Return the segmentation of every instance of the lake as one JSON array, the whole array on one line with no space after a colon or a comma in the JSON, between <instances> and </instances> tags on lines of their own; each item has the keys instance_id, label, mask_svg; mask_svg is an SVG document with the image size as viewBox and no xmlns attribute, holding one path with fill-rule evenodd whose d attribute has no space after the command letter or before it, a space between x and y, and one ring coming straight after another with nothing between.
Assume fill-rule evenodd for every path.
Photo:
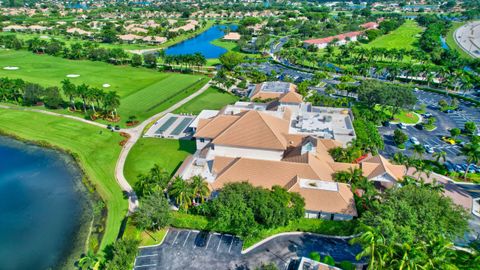
<instances>
[{"instance_id":1,"label":"lake","mask_svg":"<svg viewBox=\"0 0 480 270\"><path fill-rule=\"evenodd\" d=\"M91 208L86 190L81 182L82 176L81 172L70 157L60 152L24 143L8 138L0 136L0 269L4 270L17 269L37 269L60 268L75 250L78 257L78 247L83 245L85 240L85 233L91 212ZM68 269L74 268L70 263Z\"/></svg>"},{"instance_id":2,"label":"lake","mask_svg":"<svg viewBox=\"0 0 480 270\"><path fill-rule=\"evenodd\" d=\"M223 54L228 51L224 48L211 44L212 41L220 38L224 36L225 34L223 30L229 27L234 31L238 28L234 25L229 26L223 25L214 25L204 32L194 37L172 46L166 49L165 54L170 55L193 54L197 52L201 53L205 58L210 59L219 57Z\"/></svg>"}]
</instances>

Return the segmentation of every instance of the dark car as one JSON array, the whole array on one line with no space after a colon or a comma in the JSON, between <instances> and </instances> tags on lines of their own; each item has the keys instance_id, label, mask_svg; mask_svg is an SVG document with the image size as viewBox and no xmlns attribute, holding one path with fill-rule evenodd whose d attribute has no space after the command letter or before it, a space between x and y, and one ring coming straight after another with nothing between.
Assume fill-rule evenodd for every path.
<instances>
[{"instance_id":1,"label":"dark car","mask_svg":"<svg viewBox=\"0 0 480 270\"><path fill-rule=\"evenodd\" d=\"M112 125L110 124L108 124L107 127L107 129L111 130L112 129Z\"/></svg>"},{"instance_id":2,"label":"dark car","mask_svg":"<svg viewBox=\"0 0 480 270\"><path fill-rule=\"evenodd\" d=\"M423 125L419 123L420 124L416 124L415 127L416 128L420 130L423 130L424 128L424 126Z\"/></svg>"},{"instance_id":3,"label":"dark car","mask_svg":"<svg viewBox=\"0 0 480 270\"><path fill-rule=\"evenodd\" d=\"M454 110L448 109L450 110L446 110L443 112L449 114L454 112Z\"/></svg>"},{"instance_id":4,"label":"dark car","mask_svg":"<svg viewBox=\"0 0 480 270\"><path fill-rule=\"evenodd\" d=\"M390 122L389 121L386 121L382 122L382 125L385 127L389 127L390 126Z\"/></svg>"},{"instance_id":5,"label":"dark car","mask_svg":"<svg viewBox=\"0 0 480 270\"><path fill-rule=\"evenodd\" d=\"M119 125L115 125L115 130L118 130L116 131L120 130L120 126Z\"/></svg>"}]
</instances>

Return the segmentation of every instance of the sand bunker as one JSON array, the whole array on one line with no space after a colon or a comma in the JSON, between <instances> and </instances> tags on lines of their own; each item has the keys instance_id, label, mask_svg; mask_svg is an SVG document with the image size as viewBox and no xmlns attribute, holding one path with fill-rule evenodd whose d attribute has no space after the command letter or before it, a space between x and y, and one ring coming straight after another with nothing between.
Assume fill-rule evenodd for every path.
<instances>
[{"instance_id":1,"label":"sand bunker","mask_svg":"<svg viewBox=\"0 0 480 270\"><path fill-rule=\"evenodd\" d=\"M111 86L112 85L106 83L102 85L104 88L107 88Z\"/></svg>"},{"instance_id":2,"label":"sand bunker","mask_svg":"<svg viewBox=\"0 0 480 270\"><path fill-rule=\"evenodd\" d=\"M20 68L18 67L12 66L8 66L3 68L5 70L17 70Z\"/></svg>"},{"instance_id":3,"label":"sand bunker","mask_svg":"<svg viewBox=\"0 0 480 270\"><path fill-rule=\"evenodd\" d=\"M81 76L77 74L69 74L67 75L66 76L66 77L71 78L75 78Z\"/></svg>"}]
</instances>

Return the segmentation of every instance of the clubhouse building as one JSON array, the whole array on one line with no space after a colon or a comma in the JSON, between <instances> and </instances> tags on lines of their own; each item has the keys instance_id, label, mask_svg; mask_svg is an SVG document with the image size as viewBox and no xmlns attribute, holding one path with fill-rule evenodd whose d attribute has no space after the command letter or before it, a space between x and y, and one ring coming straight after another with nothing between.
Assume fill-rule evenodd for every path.
<instances>
[{"instance_id":1,"label":"clubhouse building","mask_svg":"<svg viewBox=\"0 0 480 270\"><path fill-rule=\"evenodd\" d=\"M268 188L278 185L292 192L298 192L305 200L306 217L340 220L349 220L357 215L354 198L351 188L348 184L335 182L332 175L336 172L357 168L361 168L368 179L387 185L393 185L405 175L404 166L393 165L381 156L369 157L359 164L335 162L328 151L336 147L343 147L356 137L352 122L353 116L350 110L345 108L335 108L317 107L303 101L302 96L295 92L296 87L281 85L281 91L259 85L250 96L254 97L266 91L275 92L278 97L268 103L238 102L233 105L228 105L219 111L209 110L201 113L190 125L196 141L197 151L186 159L176 173L186 180L198 174L207 180L212 191L220 190L226 183L247 181L253 185Z\"/></svg>"}]
</instances>

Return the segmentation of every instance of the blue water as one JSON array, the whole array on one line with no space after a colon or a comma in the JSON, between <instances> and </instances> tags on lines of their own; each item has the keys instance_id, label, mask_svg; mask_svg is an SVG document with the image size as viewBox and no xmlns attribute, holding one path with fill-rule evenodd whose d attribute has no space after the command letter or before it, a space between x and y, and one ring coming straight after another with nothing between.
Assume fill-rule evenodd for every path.
<instances>
[{"instance_id":1,"label":"blue water","mask_svg":"<svg viewBox=\"0 0 480 270\"><path fill-rule=\"evenodd\" d=\"M58 264L68 256L72 249L79 229L82 223L81 218L88 205L81 182L81 173L72 163L70 158L58 152L23 143L0 136L0 269L4 270L23 269L39 269L58 268Z\"/></svg>"},{"instance_id":2,"label":"blue water","mask_svg":"<svg viewBox=\"0 0 480 270\"><path fill-rule=\"evenodd\" d=\"M200 53L207 59L216 58L228 51L221 47L216 46L210 43L212 41L220 38L225 35L223 29L226 29L227 26L219 25L215 25L210 28L204 32L192 38L177 44L166 49L166 55L175 55ZM234 32L237 28L237 26L231 25L230 27Z\"/></svg>"},{"instance_id":3,"label":"blue water","mask_svg":"<svg viewBox=\"0 0 480 270\"><path fill-rule=\"evenodd\" d=\"M442 36L440 36L440 40L442 48L448 50L449 50L449 48L444 37Z\"/></svg>"}]
</instances>

